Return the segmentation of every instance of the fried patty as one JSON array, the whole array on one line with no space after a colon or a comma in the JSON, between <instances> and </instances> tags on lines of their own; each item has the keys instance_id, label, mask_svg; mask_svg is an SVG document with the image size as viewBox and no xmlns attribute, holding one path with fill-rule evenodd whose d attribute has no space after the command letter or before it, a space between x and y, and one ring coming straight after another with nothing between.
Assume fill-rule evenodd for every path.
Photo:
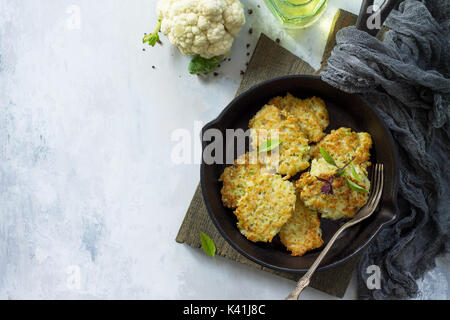
<instances>
[{"instance_id":1,"label":"fried patty","mask_svg":"<svg viewBox=\"0 0 450 320\"><path fill-rule=\"evenodd\" d=\"M267 153L267 164L276 168L277 172L283 175L292 176L301 171L309 167L309 158L310 160L308 140L304 133L301 131L296 118L285 111L278 108L272 105L266 105L249 121L249 126L251 130L252 147L257 150L269 140L280 140L280 146Z\"/></svg>"},{"instance_id":2,"label":"fried patty","mask_svg":"<svg viewBox=\"0 0 450 320\"><path fill-rule=\"evenodd\" d=\"M296 183L296 187L301 199L307 208L320 212L322 218L328 218L334 220L353 217L363 205L365 205L368 199L368 193L364 193L356 191L350 188L344 177L335 177L336 168L328 163L322 158L312 160L310 172L303 173L300 178ZM347 178L366 190L370 191L370 182L367 177L364 169L355 164L355 168L361 181L357 180L348 173ZM333 194L324 194L321 190L325 183L317 178L328 180L333 177L332 185Z\"/></svg>"},{"instance_id":3,"label":"fried patty","mask_svg":"<svg viewBox=\"0 0 450 320\"><path fill-rule=\"evenodd\" d=\"M337 165L341 167L348 163L354 157L353 163L360 166L364 169L371 165L369 161L370 157L370 150L372 146L372 139L369 133L363 132L354 132L349 128L342 127L336 130L332 130L330 134L326 135L318 144L317 147L313 147L311 150L311 156L316 159L321 157L319 149L320 146L324 148L333 158L336 161Z\"/></svg>"},{"instance_id":4,"label":"fried patty","mask_svg":"<svg viewBox=\"0 0 450 320\"><path fill-rule=\"evenodd\" d=\"M275 174L273 175L261 175L254 181L254 185L246 189L246 193L239 201L235 214L238 220L237 226L242 234L251 241L256 242L271 242L274 236L279 232L281 228L291 217L294 211L296 199L294 184L289 181L283 180L281 176Z\"/></svg>"},{"instance_id":5,"label":"fried patty","mask_svg":"<svg viewBox=\"0 0 450 320\"><path fill-rule=\"evenodd\" d=\"M314 114L318 119L324 131L329 125L329 115L327 110L326 105L323 99L313 96L315 97L308 98L303 100L311 109Z\"/></svg>"},{"instance_id":6,"label":"fried patty","mask_svg":"<svg viewBox=\"0 0 450 320\"><path fill-rule=\"evenodd\" d=\"M232 209L237 207L239 201L245 194L247 187L253 185L255 180L262 174L265 173L264 168L257 160L257 153L247 153L236 159L233 165L226 168L220 177L219 181L223 182L223 186L221 190L223 204L227 207Z\"/></svg>"},{"instance_id":7,"label":"fried patty","mask_svg":"<svg viewBox=\"0 0 450 320\"><path fill-rule=\"evenodd\" d=\"M281 241L286 247L286 248L292 252L292 256L302 256L308 251L321 247L323 245L322 234L320 227L320 221L317 212L306 208L301 199L297 197L294 214L281 229L279 235Z\"/></svg>"},{"instance_id":8,"label":"fried patty","mask_svg":"<svg viewBox=\"0 0 450 320\"><path fill-rule=\"evenodd\" d=\"M324 131L329 124L329 118L325 103L322 99L315 97L303 100L295 97L289 93L284 97L276 97L270 100L269 103L281 109L286 111L297 119L300 128L311 142L317 142L325 136Z\"/></svg>"}]
</instances>

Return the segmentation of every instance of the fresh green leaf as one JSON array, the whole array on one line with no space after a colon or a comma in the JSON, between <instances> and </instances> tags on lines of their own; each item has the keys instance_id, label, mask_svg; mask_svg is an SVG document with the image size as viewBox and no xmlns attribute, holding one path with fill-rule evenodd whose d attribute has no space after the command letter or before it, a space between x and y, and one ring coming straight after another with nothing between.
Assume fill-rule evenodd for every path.
<instances>
[{"instance_id":1,"label":"fresh green leaf","mask_svg":"<svg viewBox=\"0 0 450 320\"><path fill-rule=\"evenodd\" d=\"M338 167L338 169L336 173L335 174L336 177L341 177L346 175L347 173L346 169L349 165L353 165L352 161L354 160L354 156L350 161L341 168ZM360 181L359 179L358 181Z\"/></svg>"},{"instance_id":2,"label":"fresh green leaf","mask_svg":"<svg viewBox=\"0 0 450 320\"><path fill-rule=\"evenodd\" d=\"M203 232L201 232L201 241L202 247L205 253L212 257L215 260L216 247L213 241L208 235Z\"/></svg>"},{"instance_id":3,"label":"fresh green leaf","mask_svg":"<svg viewBox=\"0 0 450 320\"><path fill-rule=\"evenodd\" d=\"M337 177L341 177L345 175L346 175L346 170L344 169L339 171L334 175Z\"/></svg>"},{"instance_id":4,"label":"fresh green leaf","mask_svg":"<svg viewBox=\"0 0 450 320\"><path fill-rule=\"evenodd\" d=\"M159 32L161 28L162 19L160 18L159 18L155 29L151 34L144 36L143 41L144 45L147 41L149 45L153 47L156 43L160 41L159 36Z\"/></svg>"},{"instance_id":5,"label":"fresh green leaf","mask_svg":"<svg viewBox=\"0 0 450 320\"><path fill-rule=\"evenodd\" d=\"M198 55L191 60L191 61L188 68L189 73L194 75L208 73L213 71L217 69L223 57L221 56L214 57L209 59L204 58Z\"/></svg>"},{"instance_id":6,"label":"fresh green leaf","mask_svg":"<svg viewBox=\"0 0 450 320\"><path fill-rule=\"evenodd\" d=\"M267 140L262 143L259 147L259 152L267 152L272 150L279 146L281 142L280 140L275 139L273 140Z\"/></svg>"},{"instance_id":7,"label":"fresh green leaf","mask_svg":"<svg viewBox=\"0 0 450 320\"><path fill-rule=\"evenodd\" d=\"M327 151L321 146L320 148L320 152L325 160L330 164L335 166L337 167L336 163L335 161Z\"/></svg>"},{"instance_id":8,"label":"fresh green leaf","mask_svg":"<svg viewBox=\"0 0 450 320\"><path fill-rule=\"evenodd\" d=\"M361 182L362 181L357 172L355 167L352 162L350 165L352 177L359 182Z\"/></svg>"},{"instance_id":9,"label":"fresh green leaf","mask_svg":"<svg viewBox=\"0 0 450 320\"><path fill-rule=\"evenodd\" d=\"M361 187L346 177L345 178L350 188L355 191L362 193L367 193L369 192L365 189Z\"/></svg>"}]
</instances>

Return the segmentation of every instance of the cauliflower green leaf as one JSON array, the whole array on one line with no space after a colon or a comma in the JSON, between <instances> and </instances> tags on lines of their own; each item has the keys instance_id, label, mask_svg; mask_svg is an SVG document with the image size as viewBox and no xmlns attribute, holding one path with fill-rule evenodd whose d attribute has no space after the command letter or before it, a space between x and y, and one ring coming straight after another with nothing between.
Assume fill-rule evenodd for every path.
<instances>
[{"instance_id":1,"label":"cauliflower green leaf","mask_svg":"<svg viewBox=\"0 0 450 320\"><path fill-rule=\"evenodd\" d=\"M144 45L147 41L148 42L150 46L154 47L156 43L160 41L159 34L160 28L161 30L162 19L160 18L159 17L157 25L155 29L151 34L144 36L143 41Z\"/></svg>"},{"instance_id":2,"label":"cauliflower green leaf","mask_svg":"<svg viewBox=\"0 0 450 320\"><path fill-rule=\"evenodd\" d=\"M194 75L208 73L213 71L217 69L219 65L222 60L223 56L218 56L208 59L204 58L199 55L196 55L191 61L188 68L189 73Z\"/></svg>"}]
</instances>

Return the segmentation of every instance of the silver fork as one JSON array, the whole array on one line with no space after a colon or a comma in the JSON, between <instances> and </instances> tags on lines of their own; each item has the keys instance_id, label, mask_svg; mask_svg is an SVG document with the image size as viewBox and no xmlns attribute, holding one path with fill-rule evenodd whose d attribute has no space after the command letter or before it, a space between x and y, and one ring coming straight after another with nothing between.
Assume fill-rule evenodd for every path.
<instances>
[{"instance_id":1,"label":"silver fork","mask_svg":"<svg viewBox=\"0 0 450 320\"><path fill-rule=\"evenodd\" d=\"M296 287L284 300L298 300L300 293L310 284L310 279L322 260L328 252L340 234L346 229L368 218L375 210L381 198L383 187L383 164L376 164L372 176L372 191L366 204L354 217L339 228L325 247L307 272L298 282Z\"/></svg>"}]
</instances>

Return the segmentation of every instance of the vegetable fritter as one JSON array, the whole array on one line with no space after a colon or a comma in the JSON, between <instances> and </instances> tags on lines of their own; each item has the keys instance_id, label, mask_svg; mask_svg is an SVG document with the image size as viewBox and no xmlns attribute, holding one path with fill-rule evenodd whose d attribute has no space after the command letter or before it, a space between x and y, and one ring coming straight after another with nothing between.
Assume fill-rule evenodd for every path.
<instances>
[{"instance_id":1,"label":"vegetable fritter","mask_svg":"<svg viewBox=\"0 0 450 320\"><path fill-rule=\"evenodd\" d=\"M223 204L229 208L236 208L240 199L245 195L245 191L248 185L253 185L256 178L263 174L264 168L257 160L257 153L247 153L236 159L233 165L226 168L220 177L219 181L223 182L223 186L221 190Z\"/></svg>"},{"instance_id":2,"label":"vegetable fritter","mask_svg":"<svg viewBox=\"0 0 450 320\"><path fill-rule=\"evenodd\" d=\"M283 175L292 176L301 171L309 167L309 158L310 160L308 140L299 127L297 119L285 111L278 108L272 105L266 105L249 121L249 126L252 130L251 131L252 147L256 150L262 145L267 143L267 140L272 139L280 140L279 147L274 150L267 153L267 164L276 168L277 172Z\"/></svg>"},{"instance_id":3,"label":"vegetable fritter","mask_svg":"<svg viewBox=\"0 0 450 320\"><path fill-rule=\"evenodd\" d=\"M325 103L322 99L315 97L303 100L295 97L289 93L284 97L276 97L270 100L269 103L281 109L286 111L297 119L300 128L306 135L311 142L318 142L325 135L324 131L329 124L329 118Z\"/></svg>"},{"instance_id":4,"label":"vegetable fritter","mask_svg":"<svg viewBox=\"0 0 450 320\"><path fill-rule=\"evenodd\" d=\"M363 132L354 132L349 128L342 127L336 130L332 130L330 134L326 135L318 144L317 147L312 148L311 153L312 157L316 159L321 157L319 147L323 147L333 158L339 167L343 166L354 158L353 164L361 166L364 169L371 165L369 161L370 157L370 149L372 146L372 139L369 133Z\"/></svg>"},{"instance_id":5,"label":"vegetable fritter","mask_svg":"<svg viewBox=\"0 0 450 320\"><path fill-rule=\"evenodd\" d=\"M254 185L246 190L246 194L240 200L237 208L235 214L238 220L238 227L240 231L245 237L251 241L256 242L260 241L265 242L271 242L274 236L279 232L281 228L291 217L294 211L296 199L295 188L292 182L283 180L281 176L275 174L273 175L261 175L254 181Z\"/></svg>"},{"instance_id":6,"label":"vegetable fritter","mask_svg":"<svg viewBox=\"0 0 450 320\"><path fill-rule=\"evenodd\" d=\"M358 211L368 200L368 193L362 193L351 189L345 179L348 179L366 190L370 190L370 182L367 177L364 169L356 165L354 166L361 181L359 181L350 175L340 177L336 177L336 167L329 164L322 158L312 160L311 171L302 174L296 185L298 191L302 200L307 208L320 212L322 218L327 218L335 220L343 218L352 218ZM323 180L331 180L333 194L323 194L322 189L324 184Z\"/></svg>"},{"instance_id":7,"label":"vegetable fritter","mask_svg":"<svg viewBox=\"0 0 450 320\"><path fill-rule=\"evenodd\" d=\"M286 248L292 252L292 256L302 256L308 251L321 247L323 244L322 235L320 227L320 221L317 212L306 208L301 199L298 197L296 202L294 214L282 228L279 234L280 240L286 247Z\"/></svg>"}]
</instances>

